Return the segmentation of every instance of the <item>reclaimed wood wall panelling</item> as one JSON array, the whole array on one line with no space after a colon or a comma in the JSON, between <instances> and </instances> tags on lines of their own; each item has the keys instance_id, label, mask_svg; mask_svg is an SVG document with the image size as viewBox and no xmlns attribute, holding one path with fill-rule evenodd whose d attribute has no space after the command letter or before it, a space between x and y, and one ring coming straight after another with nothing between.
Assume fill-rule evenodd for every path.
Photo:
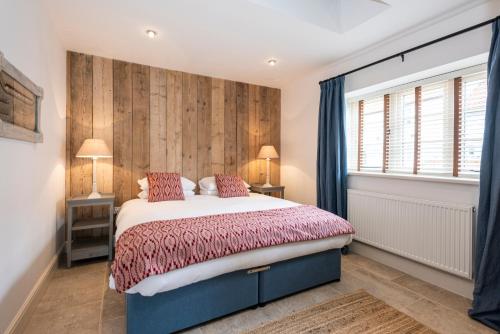
<instances>
[{"instance_id":1,"label":"reclaimed wood wall panelling","mask_svg":"<svg viewBox=\"0 0 500 334\"><path fill-rule=\"evenodd\" d=\"M98 189L103 192L114 191L117 197L117 206L136 196L139 190L136 180L143 177L148 170L178 172L195 181L215 173L239 174L249 183L264 183L266 168L265 161L255 159L262 145L273 144L280 153L280 91L276 89L140 65L70 52L68 56L68 150L67 196L90 193L92 177L91 160L78 158L74 156L85 138L103 138L113 152L113 158L98 160ZM271 182L279 185L279 159L272 161Z\"/></svg>"},{"instance_id":2,"label":"reclaimed wood wall panelling","mask_svg":"<svg viewBox=\"0 0 500 334\"><path fill-rule=\"evenodd\" d=\"M167 70L167 150L167 171L182 173L182 166L183 152L182 154L183 140L182 132L183 126L183 97L182 93L183 87L183 76L181 72Z\"/></svg>"},{"instance_id":3,"label":"reclaimed wood wall panelling","mask_svg":"<svg viewBox=\"0 0 500 334\"><path fill-rule=\"evenodd\" d=\"M150 153L150 171L167 171L167 74L166 70L151 67L150 70Z\"/></svg>"},{"instance_id":4,"label":"reclaimed wood wall panelling","mask_svg":"<svg viewBox=\"0 0 500 334\"><path fill-rule=\"evenodd\" d=\"M270 139L270 144L276 148L277 153L281 156L281 150L280 139L281 133L280 129L281 117L281 91L278 89L269 89L271 94L270 109L270 127L269 131ZM280 184L280 159L271 159L271 184Z\"/></svg>"},{"instance_id":5,"label":"reclaimed wood wall panelling","mask_svg":"<svg viewBox=\"0 0 500 334\"><path fill-rule=\"evenodd\" d=\"M134 197L141 191L136 181L144 177L149 170L150 152L149 154L150 146L150 96L149 83L150 85L149 66L133 64L132 67L132 183L131 195Z\"/></svg>"},{"instance_id":6,"label":"reclaimed wood wall panelling","mask_svg":"<svg viewBox=\"0 0 500 334\"><path fill-rule=\"evenodd\" d=\"M262 88L259 89L260 93L258 105L259 119L259 148L264 145L270 145L270 110L269 95L270 89ZM260 164L260 179L260 183L264 184L266 180L266 172L267 168L265 160L259 160Z\"/></svg>"},{"instance_id":7,"label":"reclaimed wood wall panelling","mask_svg":"<svg viewBox=\"0 0 500 334\"><path fill-rule=\"evenodd\" d=\"M260 149L259 142L259 112L257 106L258 101L259 87L254 85L249 85L248 110L249 121L248 125L249 137L248 136L249 162L249 169L248 182L251 184L260 182L260 161L256 159Z\"/></svg>"},{"instance_id":8,"label":"reclaimed wood wall panelling","mask_svg":"<svg viewBox=\"0 0 500 334\"><path fill-rule=\"evenodd\" d=\"M224 117L224 153L225 157L224 162L224 173L227 174L236 175L237 171L236 159L237 149L236 137L237 125L236 95L236 83L231 81L226 81L225 84Z\"/></svg>"},{"instance_id":9,"label":"reclaimed wood wall panelling","mask_svg":"<svg viewBox=\"0 0 500 334\"><path fill-rule=\"evenodd\" d=\"M224 119L225 113L225 87L224 80L212 78L211 121L211 153L212 171L214 174L219 173L224 173L225 155L224 143L225 139L224 129L225 123Z\"/></svg>"},{"instance_id":10,"label":"reclaimed wood wall panelling","mask_svg":"<svg viewBox=\"0 0 500 334\"><path fill-rule=\"evenodd\" d=\"M197 75L187 73L183 73L183 78L182 101L183 107L182 130L182 175L191 180L197 180L197 164L198 142L197 137L198 131L197 124L198 112L197 114L198 84Z\"/></svg>"},{"instance_id":11,"label":"reclaimed wood wall panelling","mask_svg":"<svg viewBox=\"0 0 500 334\"><path fill-rule=\"evenodd\" d=\"M249 158L249 108L248 106L249 88L248 84L240 83L236 83L236 109L237 113L236 117L237 121L236 139L237 157L237 174L245 180L248 180L249 174L249 168L248 164Z\"/></svg>"},{"instance_id":12,"label":"reclaimed wood wall panelling","mask_svg":"<svg viewBox=\"0 0 500 334\"><path fill-rule=\"evenodd\" d=\"M72 133L71 129L72 123L71 109L72 105L71 98L71 91L75 83L72 80L72 61L73 53L68 52L66 55L66 121L66 128L65 167L65 197L70 199L71 195L71 163L72 159L71 154L71 147Z\"/></svg>"},{"instance_id":13,"label":"reclaimed wood wall panelling","mask_svg":"<svg viewBox=\"0 0 500 334\"><path fill-rule=\"evenodd\" d=\"M114 121L113 125L114 147L113 152L114 156L113 181L113 185L117 203L120 204L127 200L132 198L132 144L132 124L133 120L132 113L132 64L119 61L113 61L113 109Z\"/></svg>"},{"instance_id":14,"label":"reclaimed wood wall panelling","mask_svg":"<svg viewBox=\"0 0 500 334\"><path fill-rule=\"evenodd\" d=\"M197 105L197 178L200 179L204 177L213 175L212 167L211 140L211 134L212 128L211 124L212 120L211 109L212 87L212 83L209 77L198 76Z\"/></svg>"},{"instance_id":15,"label":"reclaimed wood wall panelling","mask_svg":"<svg viewBox=\"0 0 500 334\"><path fill-rule=\"evenodd\" d=\"M70 142L70 161L71 165L70 174L70 196L76 196L86 194L91 192L92 188L92 161L88 159L75 158L77 153L85 139L92 138L92 122L93 114L92 110L93 76L93 65L91 56L77 54L73 54L70 58L70 73L73 84L70 89L70 106L71 122L70 129L71 133ZM76 212L77 216L81 216L90 217L92 213L91 208L84 208Z\"/></svg>"},{"instance_id":16,"label":"reclaimed wood wall panelling","mask_svg":"<svg viewBox=\"0 0 500 334\"><path fill-rule=\"evenodd\" d=\"M93 138L103 139L113 153L113 65L112 60L99 57L93 57L93 73L92 126ZM104 193L113 193L113 158L107 159L99 159L97 162L97 178L98 191ZM94 216L98 217L106 214L107 207L94 207Z\"/></svg>"}]
</instances>

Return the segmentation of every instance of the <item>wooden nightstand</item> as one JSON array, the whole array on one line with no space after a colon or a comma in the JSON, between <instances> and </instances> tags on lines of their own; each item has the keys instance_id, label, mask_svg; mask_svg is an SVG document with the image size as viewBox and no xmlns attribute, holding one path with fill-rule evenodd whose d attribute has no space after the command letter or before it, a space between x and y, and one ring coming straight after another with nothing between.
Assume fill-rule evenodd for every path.
<instances>
[{"instance_id":1,"label":"wooden nightstand","mask_svg":"<svg viewBox=\"0 0 500 334\"><path fill-rule=\"evenodd\" d=\"M280 198L284 199L284 191L285 187L283 186L278 186L264 187L263 185L259 184L255 184L251 185L251 191L262 194L269 195L272 193L280 193Z\"/></svg>"},{"instance_id":2,"label":"wooden nightstand","mask_svg":"<svg viewBox=\"0 0 500 334\"><path fill-rule=\"evenodd\" d=\"M107 256L109 260L112 260L113 235L114 221L114 204L115 198L114 194L102 194L102 198L88 199L87 196L75 197L67 199L67 240L66 244L67 264L67 268L71 267L72 261L96 257ZM74 219L74 213L75 208L84 207L90 207L94 206L109 206L108 217L96 218ZM73 232L80 230L98 229L96 228L109 228L109 236L99 237L77 238L73 239Z\"/></svg>"}]
</instances>

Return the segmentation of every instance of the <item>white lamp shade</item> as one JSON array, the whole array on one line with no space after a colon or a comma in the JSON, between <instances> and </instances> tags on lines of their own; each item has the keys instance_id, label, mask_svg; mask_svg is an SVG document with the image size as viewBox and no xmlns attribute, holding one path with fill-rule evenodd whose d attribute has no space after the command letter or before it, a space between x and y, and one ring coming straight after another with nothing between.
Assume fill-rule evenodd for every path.
<instances>
[{"instance_id":1,"label":"white lamp shade","mask_svg":"<svg viewBox=\"0 0 500 334\"><path fill-rule=\"evenodd\" d=\"M100 139L86 139L83 143L76 155L77 158L111 158L112 154L110 150L104 140Z\"/></svg>"},{"instance_id":2,"label":"white lamp shade","mask_svg":"<svg viewBox=\"0 0 500 334\"><path fill-rule=\"evenodd\" d=\"M274 146L272 145L265 145L263 146L262 146L257 157L259 159L275 159L279 158L279 156Z\"/></svg>"}]
</instances>

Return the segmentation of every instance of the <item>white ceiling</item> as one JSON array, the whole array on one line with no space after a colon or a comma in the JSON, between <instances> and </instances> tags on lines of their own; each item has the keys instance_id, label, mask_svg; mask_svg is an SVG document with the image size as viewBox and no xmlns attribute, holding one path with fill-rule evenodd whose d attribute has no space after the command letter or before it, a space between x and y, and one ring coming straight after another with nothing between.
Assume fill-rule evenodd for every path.
<instances>
[{"instance_id":1,"label":"white ceiling","mask_svg":"<svg viewBox=\"0 0 500 334\"><path fill-rule=\"evenodd\" d=\"M123 60L228 79L280 87L299 74L318 68L452 10L470 4L471 0L385 0L388 6L376 0L331 0L344 5L329 8L331 23L315 9L316 16L304 10L304 0L290 0L290 8L281 0L43 0L62 42L67 49ZM158 39L150 40L145 35L146 28L158 31ZM331 6L327 0L306 0L318 6ZM269 67L266 62L270 58L276 58L279 63L274 67Z\"/></svg>"}]
</instances>

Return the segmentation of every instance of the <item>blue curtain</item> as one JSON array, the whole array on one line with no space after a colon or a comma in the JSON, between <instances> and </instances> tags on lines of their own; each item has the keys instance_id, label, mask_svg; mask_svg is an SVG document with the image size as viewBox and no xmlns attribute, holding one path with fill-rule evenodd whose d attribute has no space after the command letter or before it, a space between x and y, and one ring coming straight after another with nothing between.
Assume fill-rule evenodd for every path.
<instances>
[{"instance_id":1,"label":"blue curtain","mask_svg":"<svg viewBox=\"0 0 500 334\"><path fill-rule=\"evenodd\" d=\"M317 206L322 209L332 212L344 218L347 218L347 166L346 151L345 118L344 77L339 77L328 81L321 84L321 93L319 113L318 134L317 163Z\"/></svg>"},{"instance_id":2,"label":"blue curtain","mask_svg":"<svg viewBox=\"0 0 500 334\"><path fill-rule=\"evenodd\" d=\"M488 90L483 147L482 154L480 180L480 196L478 209L476 241L475 283L473 305L468 315L500 332L500 19L493 23L493 35L488 65Z\"/></svg>"}]
</instances>

